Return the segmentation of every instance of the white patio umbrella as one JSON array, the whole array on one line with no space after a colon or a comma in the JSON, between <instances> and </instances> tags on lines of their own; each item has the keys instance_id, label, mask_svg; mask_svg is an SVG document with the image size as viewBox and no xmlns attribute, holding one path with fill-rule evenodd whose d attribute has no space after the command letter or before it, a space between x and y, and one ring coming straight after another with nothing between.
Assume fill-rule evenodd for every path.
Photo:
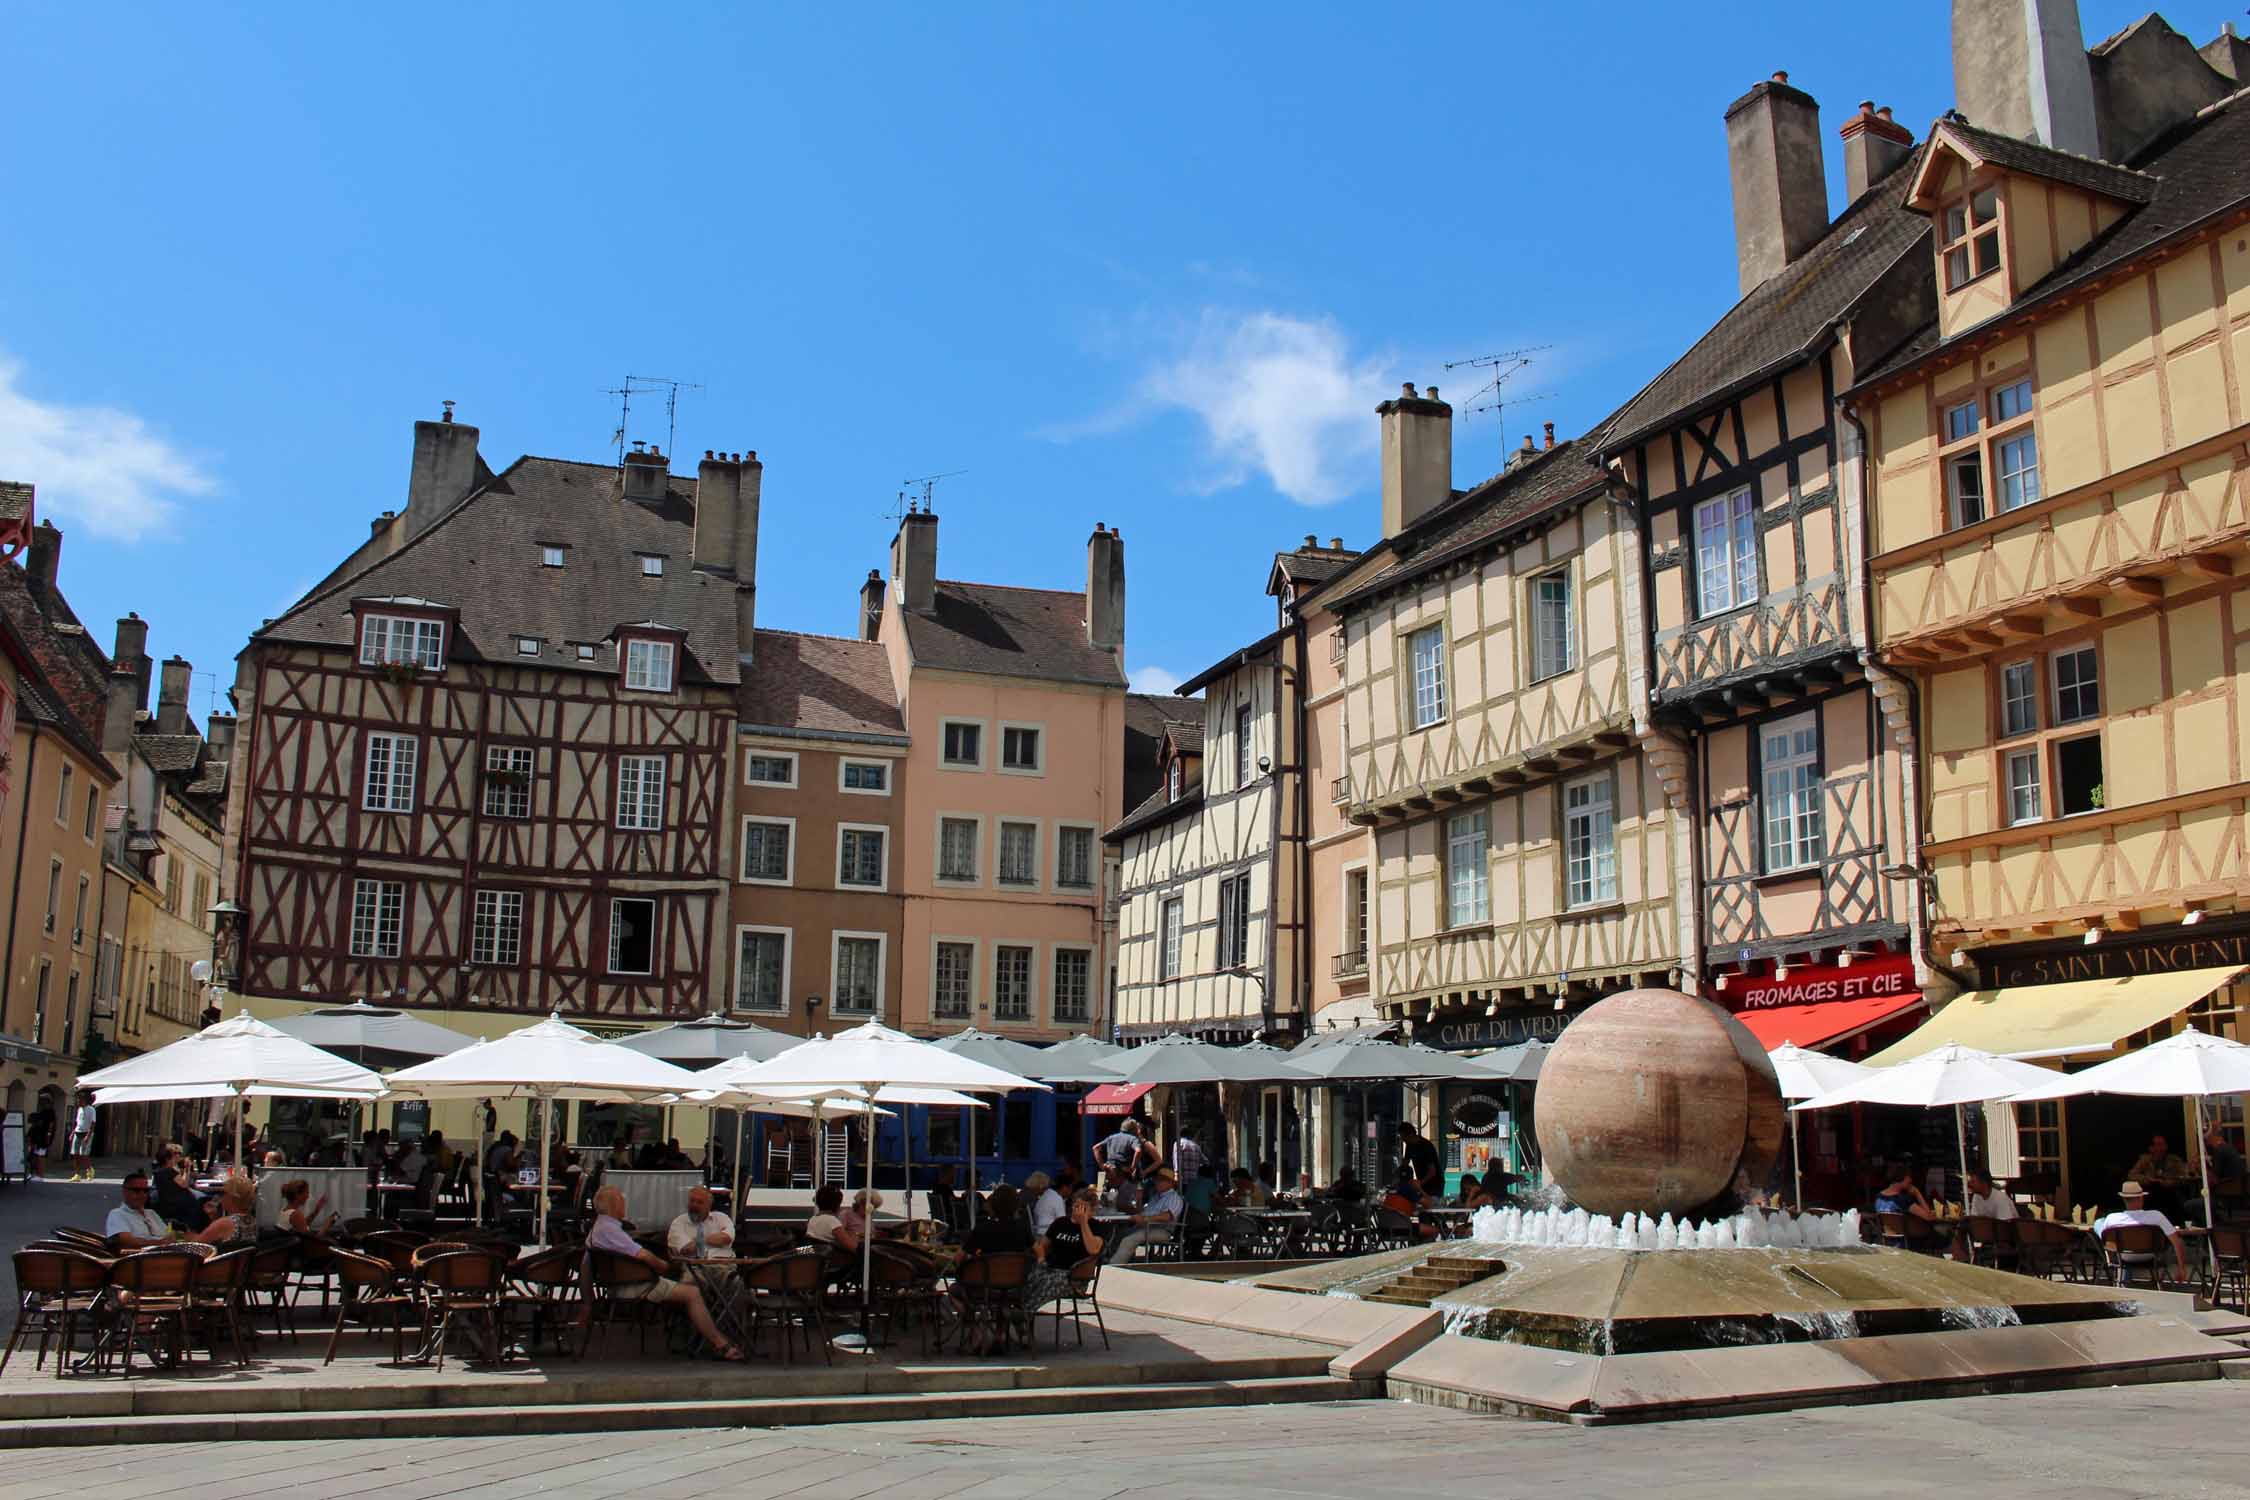
<instances>
[{"instance_id":1,"label":"white patio umbrella","mask_svg":"<svg viewBox=\"0 0 2250 1500\"><path fill-rule=\"evenodd\" d=\"M383 1093L383 1080L375 1073L278 1030L244 1012L167 1046L82 1076L79 1085L94 1089L97 1104L167 1099L229 1097L235 1100L235 1165L242 1167L242 1098L263 1096L374 1099Z\"/></svg>"},{"instance_id":2,"label":"white patio umbrella","mask_svg":"<svg viewBox=\"0 0 2250 1500\"><path fill-rule=\"evenodd\" d=\"M2250 1093L2250 1045L2189 1029L2075 1074L2049 1075L2044 1082L2012 1096L2016 1102L2067 1098L2099 1092L2149 1097L2186 1097L2196 1100L2198 1154L2207 1224L2215 1222L2207 1150L2201 1145L2205 1131L2203 1101L2211 1096Z\"/></svg>"},{"instance_id":3,"label":"white patio umbrella","mask_svg":"<svg viewBox=\"0 0 2250 1500\"><path fill-rule=\"evenodd\" d=\"M830 1037L819 1037L774 1059L739 1070L739 1081L757 1086L831 1088L856 1085L879 1100L885 1087L952 1090L967 1094L1005 1093L1019 1089L1046 1089L1046 1085L871 1022ZM872 1234L862 1235L862 1347L866 1347L871 1303ZM872 1195L873 1149L866 1151L865 1186Z\"/></svg>"},{"instance_id":4,"label":"white patio umbrella","mask_svg":"<svg viewBox=\"0 0 2250 1500\"><path fill-rule=\"evenodd\" d=\"M1792 1111L1822 1109L1850 1103L1869 1103L1928 1108L1951 1106L1955 1114L1964 1180L1969 1170L1961 1106L2008 1098L2054 1079L2051 1070L1949 1042L1925 1054L1888 1068L1867 1068L1864 1075L1792 1105Z\"/></svg>"},{"instance_id":5,"label":"white patio umbrella","mask_svg":"<svg viewBox=\"0 0 2250 1500\"><path fill-rule=\"evenodd\" d=\"M1774 1066L1783 1099L1792 1101L1813 1098L1861 1079L1876 1069L1786 1042L1768 1052ZM1793 1185L1797 1210L1802 1211L1801 1121L1791 1116Z\"/></svg>"}]
</instances>

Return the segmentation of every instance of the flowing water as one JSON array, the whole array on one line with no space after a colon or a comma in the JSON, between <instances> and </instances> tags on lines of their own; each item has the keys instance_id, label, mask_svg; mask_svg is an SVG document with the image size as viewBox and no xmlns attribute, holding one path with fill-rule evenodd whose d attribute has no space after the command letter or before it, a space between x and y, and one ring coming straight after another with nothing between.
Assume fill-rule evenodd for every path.
<instances>
[{"instance_id":1,"label":"flowing water","mask_svg":"<svg viewBox=\"0 0 2250 1500\"><path fill-rule=\"evenodd\" d=\"M1487 1244L1656 1251L1756 1249L1825 1249L1858 1247L1862 1242L1857 1210L1838 1215L1801 1216L1751 1209L1718 1221L1675 1221L1669 1213L1656 1218L1630 1212L1617 1219L1576 1208L1551 1207L1528 1210L1512 1206L1481 1209L1472 1218L1472 1238Z\"/></svg>"}]
</instances>

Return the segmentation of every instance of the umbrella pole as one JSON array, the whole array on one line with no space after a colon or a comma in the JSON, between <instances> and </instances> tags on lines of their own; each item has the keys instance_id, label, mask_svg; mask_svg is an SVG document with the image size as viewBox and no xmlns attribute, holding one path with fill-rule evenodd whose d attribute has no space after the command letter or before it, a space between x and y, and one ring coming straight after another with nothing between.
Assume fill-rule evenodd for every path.
<instances>
[{"instance_id":1,"label":"umbrella pole","mask_svg":"<svg viewBox=\"0 0 2250 1500\"><path fill-rule=\"evenodd\" d=\"M968 1184L967 1222L972 1229L977 1221L980 1204L977 1191L978 1167L973 1119L967 1105L959 1106L962 1119L962 1128L967 1158Z\"/></svg>"},{"instance_id":2,"label":"umbrella pole","mask_svg":"<svg viewBox=\"0 0 2250 1500\"><path fill-rule=\"evenodd\" d=\"M233 1171L247 1176L247 1170L243 1160L243 1145L245 1101L244 1095L238 1091L235 1101Z\"/></svg>"},{"instance_id":3,"label":"umbrella pole","mask_svg":"<svg viewBox=\"0 0 2250 1500\"><path fill-rule=\"evenodd\" d=\"M900 1114L902 1131L903 1186L905 1219L909 1224L913 1221L912 1152L911 1128L913 1119L910 1109L902 1109Z\"/></svg>"},{"instance_id":4,"label":"umbrella pole","mask_svg":"<svg viewBox=\"0 0 2250 1500\"><path fill-rule=\"evenodd\" d=\"M2203 1097L2198 1094L2195 1098L2198 1157L2201 1175L2205 1213L2205 1229L2211 1228L2216 1223L2209 1176L2208 1147L2206 1139L2207 1129L2205 1124Z\"/></svg>"},{"instance_id":5,"label":"umbrella pole","mask_svg":"<svg viewBox=\"0 0 2250 1500\"><path fill-rule=\"evenodd\" d=\"M1969 1162L1967 1148L1963 1104L1955 1103L1954 1109L1963 1183L1964 1201L1968 1191L1966 1185L1969 1171Z\"/></svg>"},{"instance_id":6,"label":"umbrella pole","mask_svg":"<svg viewBox=\"0 0 2250 1500\"><path fill-rule=\"evenodd\" d=\"M744 1128L747 1112L747 1108L737 1108L734 1154L732 1165L732 1188L730 1196L730 1208L738 1226L743 1220L742 1188L742 1159Z\"/></svg>"},{"instance_id":7,"label":"umbrella pole","mask_svg":"<svg viewBox=\"0 0 2250 1500\"><path fill-rule=\"evenodd\" d=\"M860 1175L867 1185L867 1212L860 1217L859 1240L859 1335L862 1347L872 1354L875 1349L875 1339L871 1330L875 1293L875 1091L883 1085L871 1083L867 1087L867 1112L859 1117L864 1123L860 1132L860 1144L867 1150L867 1162Z\"/></svg>"},{"instance_id":8,"label":"umbrella pole","mask_svg":"<svg viewBox=\"0 0 2250 1500\"><path fill-rule=\"evenodd\" d=\"M1801 1156L1801 1115L1793 1111L1791 1115L1794 1197L1793 1212L1803 1214Z\"/></svg>"}]
</instances>

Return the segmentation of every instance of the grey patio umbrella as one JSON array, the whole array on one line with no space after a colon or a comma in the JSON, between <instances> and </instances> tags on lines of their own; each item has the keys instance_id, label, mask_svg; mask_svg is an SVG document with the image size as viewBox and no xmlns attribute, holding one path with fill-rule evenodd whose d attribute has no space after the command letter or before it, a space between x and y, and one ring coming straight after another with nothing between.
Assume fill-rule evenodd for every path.
<instances>
[{"instance_id":1,"label":"grey patio umbrella","mask_svg":"<svg viewBox=\"0 0 2250 1500\"><path fill-rule=\"evenodd\" d=\"M1079 1035L1048 1047L1036 1049L1040 1059L1039 1070L1025 1075L1047 1082L1099 1083L1117 1081L1118 1075L1117 1063L1126 1050L1109 1044L1087 1035Z\"/></svg>"},{"instance_id":2,"label":"grey patio umbrella","mask_svg":"<svg viewBox=\"0 0 2250 1500\"><path fill-rule=\"evenodd\" d=\"M1550 1044L1537 1039L1533 1039L1468 1060L1486 1075L1517 1084L1536 1083Z\"/></svg>"},{"instance_id":3,"label":"grey patio umbrella","mask_svg":"<svg viewBox=\"0 0 2250 1500\"><path fill-rule=\"evenodd\" d=\"M615 1044L696 1071L724 1060L746 1055L762 1062L802 1043L803 1038L778 1032L750 1022L712 1015L649 1030L616 1040Z\"/></svg>"},{"instance_id":4,"label":"grey patio umbrella","mask_svg":"<svg viewBox=\"0 0 2250 1500\"><path fill-rule=\"evenodd\" d=\"M362 998L347 1005L320 1009L268 1022L275 1030L368 1068L401 1067L449 1054L475 1042L478 1038L443 1027L401 1010L370 1005Z\"/></svg>"}]
</instances>

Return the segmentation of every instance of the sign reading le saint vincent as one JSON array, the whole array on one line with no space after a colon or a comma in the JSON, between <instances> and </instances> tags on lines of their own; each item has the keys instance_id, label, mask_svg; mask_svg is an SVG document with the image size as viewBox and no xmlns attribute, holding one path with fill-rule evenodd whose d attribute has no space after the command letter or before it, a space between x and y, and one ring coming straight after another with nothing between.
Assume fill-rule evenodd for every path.
<instances>
[{"instance_id":1,"label":"sign reading le saint vincent","mask_svg":"<svg viewBox=\"0 0 2250 1500\"><path fill-rule=\"evenodd\" d=\"M2143 938L2115 935L2091 948L2077 940L2008 950L1988 948L1975 954L1980 976L1992 987L2025 986L2081 980L2121 978L2147 974L2250 965L2250 931L2218 932L2177 929Z\"/></svg>"}]
</instances>

